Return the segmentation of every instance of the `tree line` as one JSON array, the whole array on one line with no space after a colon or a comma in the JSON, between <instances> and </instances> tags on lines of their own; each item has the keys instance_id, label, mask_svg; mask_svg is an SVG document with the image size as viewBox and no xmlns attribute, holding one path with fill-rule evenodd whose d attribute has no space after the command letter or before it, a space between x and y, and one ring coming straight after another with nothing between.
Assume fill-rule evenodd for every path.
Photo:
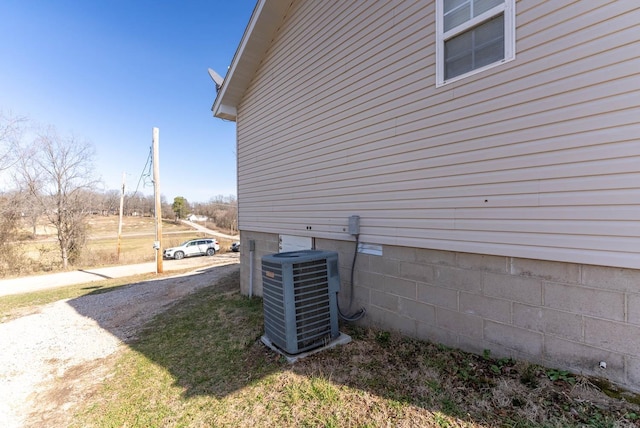
<instances>
[{"instance_id":1,"label":"tree line","mask_svg":"<svg viewBox=\"0 0 640 428\"><path fill-rule=\"evenodd\" d=\"M227 196L219 195L212 198L207 202L201 202L189 203L186 198L181 196L175 197L172 206L172 210L176 220L181 219L185 219L190 213L204 220L195 220L198 221L211 222L219 228L225 229L233 233L237 231L237 222L238 214L236 197L232 195Z\"/></svg>"},{"instance_id":2,"label":"tree line","mask_svg":"<svg viewBox=\"0 0 640 428\"><path fill-rule=\"evenodd\" d=\"M118 215L122 190L100 190L101 184L94 174L95 150L91 143L73 136L60 135L54 127L34 127L29 125L26 119L0 112L0 176L3 180L0 184L0 274L11 273L13 265L21 262L17 241L36 238L38 224L44 223L51 227L55 232L61 267L66 269L78 261L87 239L87 221L90 215ZM162 197L163 218L180 219L191 213L205 216L218 227L233 230L237 225L237 211L235 197L218 196L205 203L189 204L185 198L178 197L170 204ZM130 216L154 216L154 197L136 192L124 194L123 214ZM175 205L178 198L182 198L182 204Z\"/></svg>"}]
</instances>

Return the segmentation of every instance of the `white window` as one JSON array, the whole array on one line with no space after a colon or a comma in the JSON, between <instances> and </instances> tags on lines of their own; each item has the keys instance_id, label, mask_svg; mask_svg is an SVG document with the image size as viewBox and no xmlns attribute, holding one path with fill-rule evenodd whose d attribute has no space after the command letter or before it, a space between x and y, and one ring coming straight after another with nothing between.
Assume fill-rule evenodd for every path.
<instances>
[{"instance_id":1,"label":"white window","mask_svg":"<svg viewBox=\"0 0 640 428\"><path fill-rule=\"evenodd\" d=\"M436 86L440 86L514 59L515 55L515 0L436 0Z\"/></svg>"}]
</instances>

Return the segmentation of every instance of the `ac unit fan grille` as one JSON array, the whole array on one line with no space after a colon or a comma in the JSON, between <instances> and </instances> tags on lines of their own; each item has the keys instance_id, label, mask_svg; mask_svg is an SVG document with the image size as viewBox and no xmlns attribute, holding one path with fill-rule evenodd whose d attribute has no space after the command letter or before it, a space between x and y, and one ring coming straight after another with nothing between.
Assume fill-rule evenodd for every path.
<instances>
[{"instance_id":1,"label":"ac unit fan grille","mask_svg":"<svg viewBox=\"0 0 640 428\"><path fill-rule=\"evenodd\" d=\"M292 263L287 267L291 270L283 273L283 264L271 262L263 259L262 265L263 271L263 300L265 316L265 333L275 345L291 353L299 352L320 346L334 338L337 332L337 320L333 319L331 306L332 302L331 288L326 259L322 259ZM293 338L295 344L288 343Z\"/></svg>"},{"instance_id":2,"label":"ac unit fan grille","mask_svg":"<svg viewBox=\"0 0 640 428\"><path fill-rule=\"evenodd\" d=\"M263 274L263 303L265 315L265 333L278 347L284 347L286 342L286 324L285 301L285 296L282 278L282 270L280 264L263 261L263 272L266 269L274 274L268 276Z\"/></svg>"}]
</instances>

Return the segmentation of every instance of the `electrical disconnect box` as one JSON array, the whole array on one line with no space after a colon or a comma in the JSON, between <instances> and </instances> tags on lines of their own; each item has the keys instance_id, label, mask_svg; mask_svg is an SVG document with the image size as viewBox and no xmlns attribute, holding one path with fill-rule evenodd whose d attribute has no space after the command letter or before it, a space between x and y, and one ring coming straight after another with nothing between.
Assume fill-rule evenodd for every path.
<instances>
[{"instance_id":1,"label":"electrical disconnect box","mask_svg":"<svg viewBox=\"0 0 640 428\"><path fill-rule=\"evenodd\" d=\"M356 215L353 215L349 217L349 223L348 228L349 234L354 235L359 235L360 233L360 216Z\"/></svg>"}]
</instances>

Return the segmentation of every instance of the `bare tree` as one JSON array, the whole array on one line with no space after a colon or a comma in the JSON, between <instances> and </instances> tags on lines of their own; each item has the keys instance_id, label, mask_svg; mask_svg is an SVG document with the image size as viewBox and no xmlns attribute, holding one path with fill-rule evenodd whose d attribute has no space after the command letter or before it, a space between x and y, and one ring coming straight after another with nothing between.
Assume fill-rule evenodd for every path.
<instances>
[{"instance_id":1,"label":"bare tree","mask_svg":"<svg viewBox=\"0 0 640 428\"><path fill-rule=\"evenodd\" d=\"M9 193L0 193L0 277L9 274L15 274L24 266L24 258L18 248L17 242L20 218L21 194L17 192L11 192Z\"/></svg>"},{"instance_id":2,"label":"bare tree","mask_svg":"<svg viewBox=\"0 0 640 428\"><path fill-rule=\"evenodd\" d=\"M0 245L8 243L15 239L16 225L19 218L19 212L20 202L18 193L12 192L14 193L0 193Z\"/></svg>"},{"instance_id":3,"label":"bare tree","mask_svg":"<svg viewBox=\"0 0 640 428\"><path fill-rule=\"evenodd\" d=\"M119 203L121 195L121 190L107 190L103 195L100 211L101 215L108 215L117 213L119 209Z\"/></svg>"},{"instance_id":4,"label":"bare tree","mask_svg":"<svg viewBox=\"0 0 640 428\"><path fill-rule=\"evenodd\" d=\"M167 220L171 220L175 221L176 220L176 216L174 211L173 210L173 204L168 202L165 196L161 194L161 214L163 219ZM153 214L155 217L155 206L153 208L154 210L154 214ZM153 196L150 197L154 198ZM155 203L155 198L154 201Z\"/></svg>"},{"instance_id":5,"label":"bare tree","mask_svg":"<svg viewBox=\"0 0 640 428\"><path fill-rule=\"evenodd\" d=\"M94 153L93 148L90 144L79 141L73 137L61 138L52 127L43 132L40 132L33 145L26 150L21 157L19 172L19 179L22 189L26 190L41 209L48 221L57 231L57 238L60 250L63 269L77 260L86 238L86 218L90 214L87 197L91 190L97 183L92 174Z\"/></svg>"},{"instance_id":6,"label":"bare tree","mask_svg":"<svg viewBox=\"0 0 640 428\"><path fill-rule=\"evenodd\" d=\"M22 147L18 146L20 150L16 160L14 176L17 191L21 196L20 202L23 215L30 225L32 229L32 237L36 238L38 220L43 213L45 208L42 204L39 196L42 185L41 178L41 171L33 166L33 158L35 154L35 146Z\"/></svg>"},{"instance_id":7,"label":"bare tree","mask_svg":"<svg viewBox=\"0 0 640 428\"><path fill-rule=\"evenodd\" d=\"M234 195L225 196L219 195L212 198L206 203L196 203L193 207L197 212L198 214L205 215L218 227L234 231L237 229L237 215L238 217L237 202Z\"/></svg>"},{"instance_id":8,"label":"bare tree","mask_svg":"<svg viewBox=\"0 0 640 428\"><path fill-rule=\"evenodd\" d=\"M22 126L26 119L6 114L0 111L0 171L7 169L15 162L14 154L17 152L16 147L18 144L22 131Z\"/></svg>"}]
</instances>

